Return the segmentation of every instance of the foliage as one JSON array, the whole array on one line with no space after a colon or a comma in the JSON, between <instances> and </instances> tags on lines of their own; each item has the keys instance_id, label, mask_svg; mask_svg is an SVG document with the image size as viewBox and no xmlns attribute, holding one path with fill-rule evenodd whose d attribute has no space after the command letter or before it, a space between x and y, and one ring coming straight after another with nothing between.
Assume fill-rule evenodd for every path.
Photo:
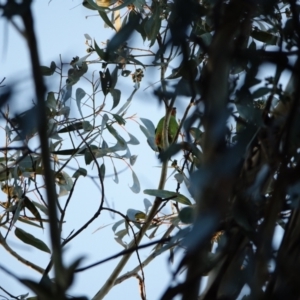
<instances>
[{"instance_id":1,"label":"foliage","mask_svg":"<svg viewBox=\"0 0 300 300\"><path fill-rule=\"evenodd\" d=\"M34 31L30 22L31 0L20 3L12 1L0 6L8 20L19 15L24 25L28 46L32 53L32 63L37 101L32 108L13 117L6 108L14 89L1 87L1 114L5 124L6 139L1 158L1 173L2 191L7 194L7 201L2 202L0 244L10 251L5 239L12 229L21 241L46 252L52 252L52 257L48 267L44 270L14 253L20 261L29 265L43 275L40 283L25 279L18 279L42 299L67 299L67 291L77 273L121 256L121 260L93 299L103 299L113 286L132 276L137 276L141 285L141 298L146 299L143 268L159 254L169 251L171 257L183 248L185 252L162 299L172 299L177 295L182 295L182 299L198 299L201 286L201 299L237 299L239 295L253 299L298 299L300 294L297 277L299 250L299 151L300 147L299 116L300 83L299 70L299 1L223 1L167 0L101 1L86 0L82 3L85 8L96 11L107 27L116 32L112 39L101 49L100 42L85 34L88 55L73 58L69 64L52 62L49 66L40 66L36 49ZM127 115L127 110L137 90L151 68L159 69L159 84L155 85L154 96L166 107L162 131L163 145L168 145L168 127L173 107L184 107L178 130L172 144L159 154L162 163L161 174L157 189L145 189L144 194L155 197L154 201L144 200L144 211L129 207L126 215L105 206L105 175L111 161L113 166L115 183L119 182L115 161L121 161L128 167L133 179L131 189L135 194L140 192L140 183L133 169L137 156L130 153L139 143L134 134L123 130L135 117ZM124 246L125 250L103 261L78 269L79 260L67 267L63 263L62 248L84 231L105 210L110 210L123 218L112 226L116 241ZM61 235L67 210L77 183L83 176L91 179L88 170L90 164L96 168L101 200L96 214L63 241ZM162 239L155 242L154 253L125 276L119 276L131 255L146 245L139 245L143 237L153 238L163 222L169 222ZM41 229L49 221L51 237L51 247L20 227L20 221ZM151 120L141 119L140 129L152 150L156 151L154 126ZM130 74L134 85L128 100L121 106L123 91L118 85L119 76L127 78ZM45 92L42 76L59 76L59 90ZM172 191L165 188L168 166L174 170L176 183ZM80 117L75 119L69 118L72 107L68 103L75 88L75 99ZM279 225L284 230L279 248L274 247L275 230ZM160 216L162 208L170 204L175 212L170 216ZM144 49L133 46L133 36L148 45ZM39 195L39 202L33 201L29 196L29 187ZM101 64L99 75L87 73L91 67ZM67 167L76 161L79 166L72 175ZM38 136L41 142L34 149L29 142ZM56 279L50 282L48 275L53 265ZM92 90L88 91L79 86L86 80ZM179 284L177 278L184 269L186 278ZM291 79L283 86L284 74L287 70ZM132 236L132 241L126 246L124 236ZM112 106L107 110L107 98L112 98ZM57 199L67 196L63 207ZM247 285L249 289L248 296L243 290ZM100 93L103 101L96 103ZM208 276L208 282L204 285L203 278Z\"/></svg>"}]
</instances>

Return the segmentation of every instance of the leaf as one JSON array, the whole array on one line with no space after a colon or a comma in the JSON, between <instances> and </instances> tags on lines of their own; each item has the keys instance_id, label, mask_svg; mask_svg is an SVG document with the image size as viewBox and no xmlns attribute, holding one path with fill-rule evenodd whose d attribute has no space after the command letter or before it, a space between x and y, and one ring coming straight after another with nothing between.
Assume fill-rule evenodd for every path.
<instances>
[{"instance_id":1,"label":"leaf","mask_svg":"<svg viewBox=\"0 0 300 300\"><path fill-rule=\"evenodd\" d=\"M123 219L118 221L112 226L113 233L114 232L115 232L118 227L126 221Z\"/></svg>"},{"instance_id":2,"label":"leaf","mask_svg":"<svg viewBox=\"0 0 300 300\"><path fill-rule=\"evenodd\" d=\"M185 205L190 205L192 204L188 198L183 195L179 193L174 192L165 190L150 189L146 189L145 191L144 189L144 194L146 194L164 199L173 197L175 197L170 200L175 201Z\"/></svg>"},{"instance_id":3,"label":"leaf","mask_svg":"<svg viewBox=\"0 0 300 300\"><path fill-rule=\"evenodd\" d=\"M40 223L41 227L43 228L42 218L41 218L40 214L37 209L35 205L30 201L28 197L25 196L24 198L24 202L23 202L25 206L35 217Z\"/></svg>"},{"instance_id":4,"label":"leaf","mask_svg":"<svg viewBox=\"0 0 300 300\"><path fill-rule=\"evenodd\" d=\"M125 42L127 41L133 32L136 26L138 25L140 18L139 14L135 14L135 12L130 12L130 15L133 15L129 19L128 23L123 27L121 29L118 33L114 35L114 36L108 44L107 47L107 52L109 56L113 56L114 52ZM129 1L129 3L131 2L133 1Z\"/></svg>"},{"instance_id":5,"label":"leaf","mask_svg":"<svg viewBox=\"0 0 300 300\"><path fill-rule=\"evenodd\" d=\"M77 88L76 93L76 101L79 112L82 118L83 118L83 115L81 109L81 101L85 96L86 94L84 90L80 88Z\"/></svg>"},{"instance_id":6,"label":"leaf","mask_svg":"<svg viewBox=\"0 0 300 300\"><path fill-rule=\"evenodd\" d=\"M135 163L137 158L137 155L134 155L130 156L130 163L132 167Z\"/></svg>"},{"instance_id":7,"label":"leaf","mask_svg":"<svg viewBox=\"0 0 300 300\"><path fill-rule=\"evenodd\" d=\"M135 222L140 219L146 219L146 214L143 212L138 210L132 209L128 209L126 214L129 219L130 220L134 222Z\"/></svg>"},{"instance_id":8,"label":"leaf","mask_svg":"<svg viewBox=\"0 0 300 300\"><path fill-rule=\"evenodd\" d=\"M152 203L150 202L151 201L145 198L144 200L144 204L146 213L148 213L149 209L152 205Z\"/></svg>"},{"instance_id":9,"label":"leaf","mask_svg":"<svg viewBox=\"0 0 300 300\"><path fill-rule=\"evenodd\" d=\"M187 206L180 210L179 214L179 218L181 221L182 222L186 224L192 224L195 219L195 211L193 207L189 206Z\"/></svg>"},{"instance_id":10,"label":"leaf","mask_svg":"<svg viewBox=\"0 0 300 300\"><path fill-rule=\"evenodd\" d=\"M103 133L104 128L106 124L109 119L108 115L106 114L104 114L102 118L101 127L101 133Z\"/></svg>"},{"instance_id":11,"label":"leaf","mask_svg":"<svg viewBox=\"0 0 300 300\"><path fill-rule=\"evenodd\" d=\"M105 165L103 164L101 164L100 169L100 174L102 181L104 180L105 176Z\"/></svg>"},{"instance_id":12,"label":"leaf","mask_svg":"<svg viewBox=\"0 0 300 300\"><path fill-rule=\"evenodd\" d=\"M118 69L117 65L111 74L111 88L114 89L116 85L118 77L118 71L119 67Z\"/></svg>"},{"instance_id":13,"label":"leaf","mask_svg":"<svg viewBox=\"0 0 300 300\"><path fill-rule=\"evenodd\" d=\"M102 71L99 72L100 76L100 80L103 94L106 96L110 90L111 86L111 77L109 69L107 68L104 74Z\"/></svg>"},{"instance_id":14,"label":"leaf","mask_svg":"<svg viewBox=\"0 0 300 300\"><path fill-rule=\"evenodd\" d=\"M131 134L129 132L128 134L130 138L129 142L128 140L127 143L127 144L136 145L140 144L137 138Z\"/></svg>"},{"instance_id":15,"label":"leaf","mask_svg":"<svg viewBox=\"0 0 300 300\"><path fill-rule=\"evenodd\" d=\"M203 133L199 128L195 127L191 127L189 130L191 135L192 135L195 140L195 143L199 145L200 145L200 144L202 137Z\"/></svg>"},{"instance_id":16,"label":"leaf","mask_svg":"<svg viewBox=\"0 0 300 300\"><path fill-rule=\"evenodd\" d=\"M40 66L41 72L43 76L49 76L53 75L54 71L51 70L51 68L44 66Z\"/></svg>"},{"instance_id":17,"label":"leaf","mask_svg":"<svg viewBox=\"0 0 300 300\"><path fill-rule=\"evenodd\" d=\"M86 149L87 148L78 148L76 149L66 149L62 150L52 151L53 154L60 155L71 155L71 156L75 155L84 154L84 153Z\"/></svg>"},{"instance_id":18,"label":"leaf","mask_svg":"<svg viewBox=\"0 0 300 300\"><path fill-rule=\"evenodd\" d=\"M87 170L83 168L80 167L73 175L72 177L74 178L78 178L80 176L84 176L84 178L87 174Z\"/></svg>"},{"instance_id":19,"label":"leaf","mask_svg":"<svg viewBox=\"0 0 300 300\"><path fill-rule=\"evenodd\" d=\"M143 67L145 70L145 65L143 63L136 59L132 56L128 56L128 61L133 63L137 65L139 65Z\"/></svg>"},{"instance_id":20,"label":"leaf","mask_svg":"<svg viewBox=\"0 0 300 300\"><path fill-rule=\"evenodd\" d=\"M252 93L253 98L260 98L265 95L269 93L271 90L270 88L264 87L260 87L262 88L258 88L255 92Z\"/></svg>"},{"instance_id":21,"label":"leaf","mask_svg":"<svg viewBox=\"0 0 300 300\"><path fill-rule=\"evenodd\" d=\"M54 110L56 110L56 98L55 100L54 92L49 92L47 96L46 104L47 106L48 107Z\"/></svg>"},{"instance_id":22,"label":"leaf","mask_svg":"<svg viewBox=\"0 0 300 300\"><path fill-rule=\"evenodd\" d=\"M85 149L84 157L86 165L88 165L94 160L94 156L95 156L96 158L95 151L99 149L98 147L94 145L90 145L90 149L88 148ZM92 150L92 154L91 152ZM93 157L93 153L94 155Z\"/></svg>"},{"instance_id":23,"label":"leaf","mask_svg":"<svg viewBox=\"0 0 300 300\"><path fill-rule=\"evenodd\" d=\"M256 29L252 31L250 35L255 39L260 41L266 44L271 45L277 45L278 38L279 37L265 31L261 31L261 30Z\"/></svg>"},{"instance_id":24,"label":"leaf","mask_svg":"<svg viewBox=\"0 0 300 300\"><path fill-rule=\"evenodd\" d=\"M105 53L102 49L101 50L94 39L94 47L96 51L96 52L98 55L100 59L104 59L105 55Z\"/></svg>"},{"instance_id":25,"label":"leaf","mask_svg":"<svg viewBox=\"0 0 300 300\"><path fill-rule=\"evenodd\" d=\"M93 130L93 126L91 125L89 121L83 121L82 124L83 130L86 132L92 131Z\"/></svg>"},{"instance_id":26,"label":"leaf","mask_svg":"<svg viewBox=\"0 0 300 300\"><path fill-rule=\"evenodd\" d=\"M47 245L42 241L36 238L32 235L17 227L16 228L14 234L23 242L32 246L40 250L51 254L51 252Z\"/></svg>"},{"instance_id":27,"label":"leaf","mask_svg":"<svg viewBox=\"0 0 300 300\"><path fill-rule=\"evenodd\" d=\"M33 201L31 202L38 208L46 215L48 215L48 208L45 206L37 202Z\"/></svg>"},{"instance_id":28,"label":"leaf","mask_svg":"<svg viewBox=\"0 0 300 300\"><path fill-rule=\"evenodd\" d=\"M150 134L154 136L155 134L155 127L152 121L148 119L142 118L139 119L143 122L147 129Z\"/></svg>"},{"instance_id":29,"label":"leaf","mask_svg":"<svg viewBox=\"0 0 300 300\"><path fill-rule=\"evenodd\" d=\"M53 73L55 72L56 66L55 62L53 60L50 65L50 68Z\"/></svg>"},{"instance_id":30,"label":"leaf","mask_svg":"<svg viewBox=\"0 0 300 300\"><path fill-rule=\"evenodd\" d=\"M114 30L116 31L115 27L114 26L110 20L109 19L106 12L102 10L98 10L98 12L100 16L104 22L104 23L110 27Z\"/></svg>"},{"instance_id":31,"label":"leaf","mask_svg":"<svg viewBox=\"0 0 300 300\"><path fill-rule=\"evenodd\" d=\"M212 37L211 33L207 32L199 36L200 39L206 47L210 47L208 46L210 45L212 40Z\"/></svg>"},{"instance_id":32,"label":"leaf","mask_svg":"<svg viewBox=\"0 0 300 300\"><path fill-rule=\"evenodd\" d=\"M122 147L126 148L126 143L124 139L122 138L112 126L108 124L106 124L106 126L109 132L115 137Z\"/></svg>"},{"instance_id":33,"label":"leaf","mask_svg":"<svg viewBox=\"0 0 300 300\"><path fill-rule=\"evenodd\" d=\"M113 178L114 182L118 184L119 182L118 178L118 174L117 174L115 166L113 165L114 172L115 176L115 178Z\"/></svg>"},{"instance_id":34,"label":"leaf","mask_svg":"<svg viewBox=\"0 0 300 300\"><path fill-rule=\"evenodd\" d=\"M152 15L147 21L145 24L144 28L148 39L150 42L150 43L149 47L153 46L154 42L155 43L157 35L158 34L161 27L160 9L158 6L158 4L156 4L157 7Z\"/></svg>"},{"instance_id":35,"label":"leaf","mask_svg":"<svg viewBox=\"0 0 300 300\"><path fill-rule=\"evenodd\" d=\"M92 38L88 35L90 34L84 34L84 36L86 39L87 40L92 40Z\"/></svg>"},{"instance_id":36,"label":"leaf","mask_svg":"<svg viewBox=\"0 0 300 300\"><path fill-rule=\"evenodd\" d=\"M178 173L174 175L174 177L177 181L180 185L182 183L184 179L184 175L180 173Z\"/></svg>"},{"instance_id":37,"label":"leaf","mask_svg":"<svg viewBox=\"0 0 300 300\"><path fill-rule=\"evenodd\" d=\"M41 226L29 220L28 220L25 218L21 216L18 218L18 221L22 222L26 224L31 225L36 227L41 228Z\"/></svg>"},{"instance_id":38,"label":"leaf","mask_svg":"<svg viewBox=\"0 0 300 300\"><path fill-rule=\"evenodd\" d=\"M120 116L116 114L112 114L115 119L118 123L120 125L125 125L126 124L126 120Z\"/></svg>"},{"instance_id":39,"label":"leaf","mask_svg":"<svg viewBox=\"0 0 300 300\"><path fill-rule=\"evenodd\" d=\"M137 90L136 89L134 90L133 91L128 99L125 103L119 110L116 114L120 115L130 104L132 100L133 95L134 95Z\"/></svg>"},{"instance_id":40,"label":"leaf","mask_svg":"<svg viewBox=\"0 0 300 300\"><path fill-rule=\"evenodd\" d=\"M140 191L140 184L138 178L132 169L133 185L133 186L129 188L135 193L139 193Z\"/></svg>"},{"instance_id":41,"label":"leaf","mask_svg":"<svg viewBox=\"0 0 300 300\"><path fill-rule=\"evenodd\" d=\"M110 89L110 91L109 91L111 94L113 98L113 104L112 109L113 109L119 104L121 95L121 91L117 89Z\"/></svg>"}]
</instances>

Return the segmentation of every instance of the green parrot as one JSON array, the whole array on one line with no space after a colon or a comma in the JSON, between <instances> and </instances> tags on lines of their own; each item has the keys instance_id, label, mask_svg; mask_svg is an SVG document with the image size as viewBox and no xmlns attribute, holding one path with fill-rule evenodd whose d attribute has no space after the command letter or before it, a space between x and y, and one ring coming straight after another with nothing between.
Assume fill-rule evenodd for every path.
<instances>
[{"instance_id":1,"label":"green parrot","mask_svg":"<svg viewBox=\"0 0 300 300\"><path fill-rule=\"evenodd\" d=\"M169 122L168 131L168 140L169 144L173 143L174 141L175 136L178 130L179 126L176 119L176 109L177 108L173 107L170 118ZM161 118L156 128L155 133L155 142L159 151L160 152L163 148L163 126L165 117Z\"/></svg>"}]
</instances>

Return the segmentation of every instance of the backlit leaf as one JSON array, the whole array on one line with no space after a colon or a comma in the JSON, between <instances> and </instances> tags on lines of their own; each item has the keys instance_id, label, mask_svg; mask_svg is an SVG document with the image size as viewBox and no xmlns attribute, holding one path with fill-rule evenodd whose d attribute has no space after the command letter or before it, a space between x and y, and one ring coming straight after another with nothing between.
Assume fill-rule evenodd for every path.
<instances>
[{"instance_id":1,"label":"backlit leaf","mask_svg":"<svg viewBox=\"0 0 300 300\"><path fill-rule=\"evenodd\" d=\"M47 245L42 241L36 238L32 235L21 229L17 227L16 227L15 231L15 235L23 242L32 246L40 250L51 254L51 252Z\"/></svg>"}]
</instances>

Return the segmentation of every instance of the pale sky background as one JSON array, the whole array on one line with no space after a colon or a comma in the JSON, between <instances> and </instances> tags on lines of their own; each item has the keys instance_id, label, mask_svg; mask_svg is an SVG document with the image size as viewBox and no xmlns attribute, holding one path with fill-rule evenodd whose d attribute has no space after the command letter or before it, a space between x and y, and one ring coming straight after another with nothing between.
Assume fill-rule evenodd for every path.
<instances>
[{"instance_id":1,"label":"pale sky background","mask_svg":"<svg viewBox=\"0 0 300 300\"><path fill-rule=\"evenodd\" d=\"M33 8L35 20L35 26L42 65L49 66L52 60L59 66L59 54L61 54L63 62L69 63L75 55L81 57L87 54L84 35L86 33L96 40L99 46L109 38L113 37L113 30L104 27L103 22L96 12L81 7L81 0L68 1L52 0L33 1ZM128 121L125 128L141 142L139 146L130 146L131 153L139 156L133 168L140 181L142 191L138 194L134 194L129 188L132 184L132 176L130 170L126 170L119 175L119 184L114 183L111 176L104 179L106 199L110 206L125 214L128 208L144 210L143 198L147 198L152 202L154 198L143 194L144 189L157 189L160 173L160 163L155 154L149 147L144 136L141 132L137 123L139 117L150 118L155 126L164 113L163 107L158 105L156 98L152 94L153 88L144 89L152 82L155 74L152 70L150 77L145 76L140 88L135 95L126 116L137 114L136 122ZM30 77L30 66L28 50L24 40L7 21L1 17L0 22L0 45L1 49L0 66L0 79L6 77L6 84L17 83L15 96L11 106L11 111L19 111L30 105L33 98L33 87ZM86 257L80 266L84 266L106 258L124 249L114 240L114 234L110 224L120 220L119 216L112 217L108 212L102 212L100 217L64 249L64 258L67 265L80 256ZM78 183L66 217L67 222L64 228L63 237L67 236L71 230L77 229L93 215L98 206L100 194L90 179L81 177ZM176 264L170 267L167 254L158 257L144 269L145 274L147 299L158 299L170 282L172 269L176 268ZM90 298L98 291L119 261L117 259L76 275L75 281L70 291L70 295L84 295ZM49 261L49 255L19 241L12 231L9 235L7 241L15 250L34 263L45 268ZM138 286L138 282L134 277L113 288L104 299L140 299ZM22 264L0 247L1 263L17 275L23 278L40 279L40 275ZM3 287L15 296L29 292L33 295L27 288L19 284L11 277L0 271L0 282ZM116 87L121 90L122 96L120 104L114 111L121 107L133 90L133 83L130 76L124 80L120 80ZM15 224L33 234L44 241L50 246L47 230L43 231L19 222ZM58 75L46 78L49 90L57 91L57 86L53 80L58 80ZM121 274L129 271L138 264L134 253L131 259ZM89 86L81 79L73 88L73 98L76 88L80 87L89 92ZM177 184L173 176L167 182L166 189L175 190ZM189 104L187 100L181 104L176 104L178 111L178 119L182 116L184 105ZM145 259L151 252L151 248L140 251L141 261ZM112 174L110 159L105 159L107 167L106 175ZM87 74L91 74L90 70L101 70L101 65L92 65ZM125 168L126 164L116 162L116 167L119 171ZM148 42L142 43L137 39L138 46L147 49ZM156 239L160 238L164 231L162 226L157 232ZM112 102L109 97L105 109L110 110ZM5 201L6 195L0 191L0 201ZM89 166L85 166L84 161L79 159L81 166L89 170ZM79 115L75 104L72 114ZM98 227L109 225L103 229L93 233ZM71 176L75 171L66 169L65 171ZM101 91L96 98L102 99L103 95ZM170 213L170 205L163 212ZM15 18L16 23L20 24L19 19ZM62 203L67 197L61 197ZM125 132L115 127L120 133ZM125 239L128 243L132 237ZM146 237L142 243L149 241ZM38 200L31 196L31 200ZM4 294L1 290L0 295Z\"/></svg>"}]
</instances>

